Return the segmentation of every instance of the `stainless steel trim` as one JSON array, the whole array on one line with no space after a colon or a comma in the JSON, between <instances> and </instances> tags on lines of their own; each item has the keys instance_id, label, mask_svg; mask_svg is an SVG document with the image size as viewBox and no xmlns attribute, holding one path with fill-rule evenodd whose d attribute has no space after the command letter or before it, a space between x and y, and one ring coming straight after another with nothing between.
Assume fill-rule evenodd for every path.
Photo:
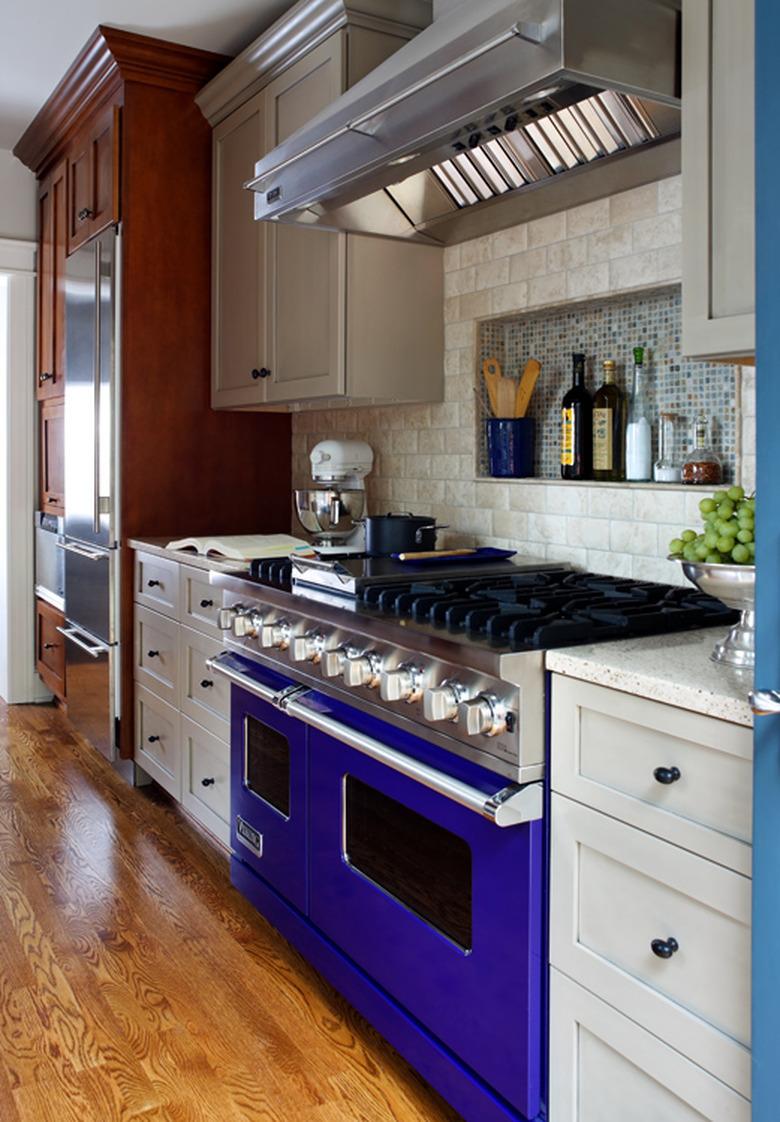
<instances>
[{"instance_id":1,"label":"stainless steel trim","mask_svg":"<svg viewBox=\"0 0 780 1122\"><path fill-rule=\"evenodd\" d=\"M500 827L508 827L539 819L543 814L542 783L531 783L521 787L512 784L490 796L442 772L390 748L378 741L308 707L303 699L293 699L286 706L286 713L327 734L365 755L483 817Z\"/></svg>"},{"instance_id":2,"label":"stainless steel trim","mask_svg":"<svg viewBox=\"0 0 780 1122\"><path fill-rule=\"evenodd\" d=\"M109 553L105 550L91 549L73 542L68 542L58 541L56 544L58 548L64 551L73 553L86 559L93 561L98 561L109 558Z\"/></svg>"},{"instance_id":3,"label":"stainless steel trim","mask_svg":"<svg viewBox=\"0 0 780 1122\"><path fill-rule=\"evenodd\" d=\"M224 652L206 660L205 665L211 671L218 674L263 700L276 705L283 691L277 691L224 664L223 659L227 657Z\"/></svg>"},{"instance_id":4,"label":"stainless steel trim","mask_svg":"<svg viewBox=\"0 0 780 1122\"><path fill-rule=\"evenodd\" d=\"M57 626L56 630L91 656L96 659L102 654L111 652L109 646L98 641L93 641L85 642L82 634L76 627L65 627Z\"/></svg>"},{"instance_id":5,"label":"stainless steel trim","mask_svg":"<svg viewBox=\"0 0 780 1122\"><path fill-rule=\"evenodd\" d=\"M100 240L94 244L94 290L96 295L95 306L93 388L94 435L93 454L93 530L95 534L100 534L100 435L101 422L100 411L101 375L101 260Z\"/></svg>"},{"instance_id":6,"label":"stainless steel trim","mask_svg":"<svg viewBox=\"0 0 780 1122\"><path fill-rule=\"evenodd\" d=\"M757 716L767 716L780 714L780 691L772 690L754 690L749 693L749 701L753 714Z\"/></svg>"}]
</instances>

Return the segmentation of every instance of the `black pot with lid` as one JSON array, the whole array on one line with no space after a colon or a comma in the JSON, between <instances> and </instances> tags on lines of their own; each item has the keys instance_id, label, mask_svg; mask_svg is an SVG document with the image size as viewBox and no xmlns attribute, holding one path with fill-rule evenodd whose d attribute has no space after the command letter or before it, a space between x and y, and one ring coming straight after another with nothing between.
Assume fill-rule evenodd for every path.
<instances>
[{"instance_id":1,"label":"black pot with lid","mask_svg":"<svg viewBox=\"0 0 780 1122\"><path fill-rule=\"evenodd\" d=\"M371 515L361 520L365 527L366 539L366 553L372 557L387 556L397 553L435 550L437 530L445 527L437 526L435 518L428 516L416 516L408 512L390 512L384 515Z\"/></svg>"}]
</instances>

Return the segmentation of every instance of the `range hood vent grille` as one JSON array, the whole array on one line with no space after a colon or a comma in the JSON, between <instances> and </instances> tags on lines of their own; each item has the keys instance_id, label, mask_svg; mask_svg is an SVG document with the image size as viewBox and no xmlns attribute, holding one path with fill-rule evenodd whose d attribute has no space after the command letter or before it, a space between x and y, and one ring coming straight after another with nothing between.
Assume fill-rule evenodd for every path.
<instances>
[{"instance_id":1,"label":"range hood vent grille","mask_svg":"<svg viewBox=\"0 0 780 1122\"><path fill-rule=\"evenodd\" d=\"M657 139L661 134L638 97L608 90L561 109L556 110L472 149L465 149L449 159L433 166L431 170L455 206L460 209L491 199L614 154Z\"/></svg>"}]
</instances>

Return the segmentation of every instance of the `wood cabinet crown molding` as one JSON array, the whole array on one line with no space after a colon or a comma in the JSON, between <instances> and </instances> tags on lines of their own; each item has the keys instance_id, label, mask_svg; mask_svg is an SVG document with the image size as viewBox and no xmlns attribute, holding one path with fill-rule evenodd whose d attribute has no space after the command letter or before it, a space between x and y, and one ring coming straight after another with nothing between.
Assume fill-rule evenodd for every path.
<instances>
[{"instance_id":1,"label":"wood cabinet crown molding","mask_svg":"<svg viewBox=\"0 0 780 1122\"><path fill-rule=\"evenodd\" d=\"M196 91L229 61L228 57L199 49L101 25L95 31L15 146L14 154L39 178L59 155L85 113L105 102L122 82L129 81L181 91Z\"/></svg>"},{"instance_id":2,"label":"wood cabinet crown molding","mask_svg":"<svg viewBox=\"0 0 780 1122\"><path fill-rule=\"evenodd\" d=\"M357 26L390 34L402 39L411 39L431 22L431 0L301 0L242 52L198 94L196 101L205 117L213 127L295 62L338 30L346 26Z\"/></svg>"}]
</instances>

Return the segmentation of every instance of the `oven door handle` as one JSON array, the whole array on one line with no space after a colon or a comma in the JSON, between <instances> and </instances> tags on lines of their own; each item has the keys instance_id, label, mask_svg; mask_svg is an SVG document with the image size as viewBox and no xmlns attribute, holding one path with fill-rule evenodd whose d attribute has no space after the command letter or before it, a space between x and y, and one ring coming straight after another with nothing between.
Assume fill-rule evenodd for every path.
<instances>
[{"instance_id":1,"label":"oven door handle","mask_svg":"<svg viewBox=\"0 0 780 1122\"><path fill-rule=\"evenodd\" d=\"M522 785L511 784L490 795L389 747L374 739L308 706L300 695L284 703L284 712L346 744L350 747L479 815L500 827L514 826L540 819L543 814L543 790L541 781Z\"/></svg>"},{"instance_id":2,"label":"oven door handle","mask_svg":"<svg viewBox=\"0 0 780 1122\"><path fill-rule=\"evenodd\" d=\"M223 660L230 657L225 651L215 656L206 659L205 665L208 670L224 677L233 684L237 685L248 692L273 705L278 706L280 698L288 692L284 690L280 691L261 683L226 664Z\"/></svg>"}]
</instances>

